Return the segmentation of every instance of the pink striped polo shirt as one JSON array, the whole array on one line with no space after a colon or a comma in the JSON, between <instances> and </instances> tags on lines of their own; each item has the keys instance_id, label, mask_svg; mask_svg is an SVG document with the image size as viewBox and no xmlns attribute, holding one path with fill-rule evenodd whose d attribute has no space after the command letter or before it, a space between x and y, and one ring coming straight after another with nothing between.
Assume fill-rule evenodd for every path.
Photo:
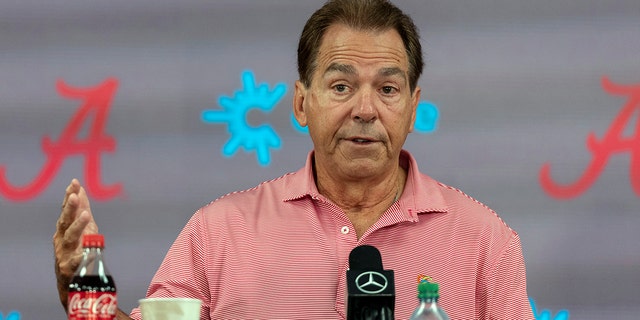
<instances>
[{"instance_id":1,"label":"pink striped polo shirt","mask_svg":"<svg viewBox=\"0 0 640 320\"><path fill-rule=\"evenodd\" d=\"M440 303L452 319L534 319L527 297L525 269L519 237L491 209L454 188L446 186L419 172L416 161L406 150L401 153L401 164L409 171L404 193L359 240L344 211L317 191L312 172L313 152L309 153L305 167L298 171L261 184L251 189L227 194L197 211L174 242L149 287L146 297L190 297L202 300L201 319L345 319L346 305L346 274L349 252L358 245L367 244L377 247L381 252L384 268L394 270L396 292L395 319L408 319L417 304L417 278L420 274L432 277L440 286ZM137 307L131 315L135 320L141 317Z\"/></svg>"}]
</instances>

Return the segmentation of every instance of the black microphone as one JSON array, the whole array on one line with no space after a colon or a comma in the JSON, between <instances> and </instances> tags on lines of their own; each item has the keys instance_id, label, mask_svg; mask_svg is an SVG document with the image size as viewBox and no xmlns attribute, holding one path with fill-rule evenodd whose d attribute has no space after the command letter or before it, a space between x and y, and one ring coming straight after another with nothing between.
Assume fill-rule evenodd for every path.
<instances>
[{"instance_id":1,"label":"black microphone","mask_svg":"<svg viewBox=\"0 0 640 320\"><path fill-rule=\"evenodd\" d=\"M392 270L384 270L380 253L378 249L369 245L362 245L354 248L349 255L349 268L346 273L348 294L347 303L347 320L394 320L395 295L394 275Z\"/></svg>"}]
</instances>

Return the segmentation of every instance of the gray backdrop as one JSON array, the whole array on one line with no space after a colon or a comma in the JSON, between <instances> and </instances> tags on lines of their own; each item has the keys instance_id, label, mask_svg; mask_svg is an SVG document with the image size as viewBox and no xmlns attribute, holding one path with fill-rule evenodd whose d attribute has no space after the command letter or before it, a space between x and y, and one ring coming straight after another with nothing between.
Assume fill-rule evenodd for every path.
<instances>
[{"instance_id":1,"label":"gray backdrop","mask_svg":"<svg viewBox=\"0 0 640 320\"><path fill-rule=\"evenodd\" d=\"M307 17L322 4L318 1L271 0L267 1L153 1L149 0L75 1L0 1L0 166L5 168L6 180L14 186L25 186L32 182L48 161L41 144L44 135L56 142L82 103L63 97L55 87L58 79L74 87L94 87L111 77L118 80L104 132L115 139L116 151L101 154L101 184L122 183L122 194L92 203L94 214L107 242L107 263L118 285L120 306L128 312L142 296L172 241L195 210L225 193L250 187L301 167L311 146L310 139L290 126L291 86L296 79L295 54L298 36ZM396 3L412 15L421 31L428 65L420 82L424 100L436 103L441 113L435 133L411 133L406 145L426 173L473 196L496 210L521 236L527 265L529 294L537 303L538 312L569 310L572 319L636 319L640 313L638 290L640 283L640 192L632 189L632 150L625 150L612 156L592 186L574 198L559 200L543 190L539 180L542 164L550 163L552 180L562 184L574 184L593 160L585 144L590 131L600 140L629 99L605 91L600 80L604 76L623 85L640 85L640 3L636 0L543 0L403 1ZM19 201L0 193L0 319L18 311L24 319L65 319L56 294L51 240L65 187L73 176L86 182L84 156L69 156L43 190ZM240 74L251 69L257 81L272 88L278 83L287 83L287 92L270 114L253 110L247 115L251 124L271 123L282 139L281 149L271 151L271 164L259 166L255 154L240 150L234 157L225 157L221 151L230 136L224 124L205 123L200 119L202 111L221 108L217 100L242 88ZM640 148L640 129L633 131L640 112L635 112L624 132ZM85 135L92 121L84 123Z\"/></svg>"}]
</instances>

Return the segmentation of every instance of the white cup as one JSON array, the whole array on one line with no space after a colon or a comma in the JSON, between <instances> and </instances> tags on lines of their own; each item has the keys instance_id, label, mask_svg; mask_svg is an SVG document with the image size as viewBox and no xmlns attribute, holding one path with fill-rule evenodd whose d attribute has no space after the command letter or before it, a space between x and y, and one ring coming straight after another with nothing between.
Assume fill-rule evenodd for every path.
<instances>
[{"instance_id":1,"label":"white cup","mask_svg":"<svg viewBox=\"0 0 640 320\"><path fill-rule=\"evenodd\" d=\"M147 298L139 300L140 308L143 320L200 320L200 311L201 301L197 299L187 298Z\"/></svg>"}]
</instances>

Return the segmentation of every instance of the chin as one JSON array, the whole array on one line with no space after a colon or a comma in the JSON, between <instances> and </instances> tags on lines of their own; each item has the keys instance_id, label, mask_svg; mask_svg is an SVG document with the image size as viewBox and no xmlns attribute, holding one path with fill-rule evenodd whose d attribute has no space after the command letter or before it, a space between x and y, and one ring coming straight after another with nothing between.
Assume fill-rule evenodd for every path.
<instances>
[{"instance_id":1,"label":"chin","mask_svg":"<svg viewBox=\"0 0 640 320\"><path fill-rule=\"evenodd\" d=\"M376 160L365 158L360 159L354 159L350 160L342 166L345 170L344 171L351 176L360 177L368 177L373 176L379 173L383 170L384 166L384 162L380 159Z\"/></svg>"}]
</instances>

